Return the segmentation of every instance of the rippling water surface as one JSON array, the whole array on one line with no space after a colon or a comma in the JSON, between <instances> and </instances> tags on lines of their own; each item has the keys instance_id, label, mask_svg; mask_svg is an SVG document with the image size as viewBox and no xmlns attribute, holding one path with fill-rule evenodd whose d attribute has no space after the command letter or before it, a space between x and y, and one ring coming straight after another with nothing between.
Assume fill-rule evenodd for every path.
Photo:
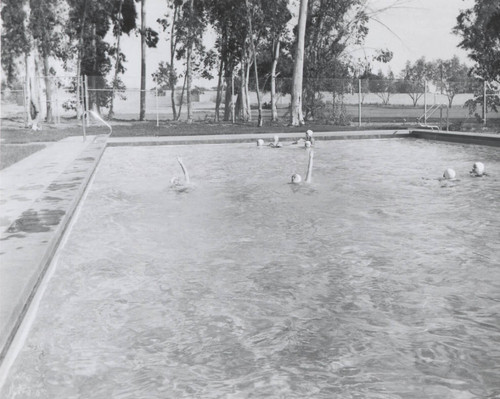
<instances>
[{"instance_id":1,"label":"rippling water surface","mask_svg":"<svg viewBox=\"0 0 500 399\"><path fill-rule=\"evenodd\" d=\"M500 398L500 154L496 148L393 139L320 142L316 144L313 184L297 186L287 183L294 172L305 175L307 150L290 146L279 149L256 148L253 144L110 148L106 152L79 217L64 248L30 333L1 393L6 398L420 398ZM175 158L181 155L194 183L186 190L170 188L170 178L183 175ZM468 171L476 160L484 161L489 177L469 178ZM458 181L445 182L437 180L448 166L457 170Z\"/></svg>"}]
</instances>

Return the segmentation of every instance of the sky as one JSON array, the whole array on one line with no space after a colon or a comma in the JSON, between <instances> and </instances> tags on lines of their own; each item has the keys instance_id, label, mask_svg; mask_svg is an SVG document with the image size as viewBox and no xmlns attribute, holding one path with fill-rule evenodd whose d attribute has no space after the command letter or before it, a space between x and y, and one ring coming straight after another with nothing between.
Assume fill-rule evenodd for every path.
<instances>
[{"instance_id":1,"label":"sky","mask_svg":"<svg viewBox=\"0 0 500 399\"><path fill-rule=\"evenodd\" d=\"M355 58L364 58L365 54L370 58L374 53L376 49L390 49L393 53L393 58L388 65L373 65L374 73L381 69L387 71L388 67L397 75L404 67L407 60L414 61L424 55L427 60L448 59L456 55L467 64L471 64L465 51L457 47L460 41L460 37L451 33L460 10L471 8L474 4L474 0L370 0L369 4L372 10L383 9L397 2L397 5L378 14L369 22L369 33L362 48L352 48L349 53ZM129 37L122 37L122 48L127 57L126 73L123 77L124 83L130 88L138 87L140 80L140 39L132 33ZM157 68L160 61L169 61L169 45L163 33L156 49L147 49L147 87L154 87L151 75ZM164 15L166 10L166 0L146 0L146 24L157 30L161 30L155 20ZM209 82L195 81L196 84L208 87L216 85L215 81ZM206 34L206 45L210 46L213 42L213 38Z\"/></svg>"}]
</instances>

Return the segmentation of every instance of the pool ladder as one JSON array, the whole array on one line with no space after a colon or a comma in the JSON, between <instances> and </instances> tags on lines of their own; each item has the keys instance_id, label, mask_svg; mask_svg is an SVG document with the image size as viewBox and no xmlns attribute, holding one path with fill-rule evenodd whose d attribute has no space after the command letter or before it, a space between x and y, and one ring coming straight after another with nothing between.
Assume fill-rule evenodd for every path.
<instances>
[{"instance_id":1,"label":"pool ladder","mask_svg":"<svg viewBox=\"0 0 500 399\"><path fill-rule=\"evenodd\" d=\"M434 104L429 108L427 109L425 113L418 118L417 119L417 123L422 127L431 128L431 130L441 130L439 126L435 125L431 125L426 123L427 118L428 118L434 114L438 109L447 108L447 105L443 103L437 103L439 104ZM424 119L425 123L422 123L422 119Z\"/></svg>"}]
</instances>

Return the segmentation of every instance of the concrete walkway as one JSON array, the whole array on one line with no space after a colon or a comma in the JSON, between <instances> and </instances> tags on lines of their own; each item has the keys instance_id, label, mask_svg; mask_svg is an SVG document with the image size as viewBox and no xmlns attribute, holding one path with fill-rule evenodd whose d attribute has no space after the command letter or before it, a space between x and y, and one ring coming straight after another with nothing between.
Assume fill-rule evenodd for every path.
<instances>
[{"instance_id":1,"label":"concrete walkway","mask_svg":"<svg viewBox=\"0 0 500 399\"><path fill-rule=\"evenodd\" d=\"M0 230L4 230L12 224L16 218L29 207L31 203L37 199L50 183L55 180L80 153L94 140L95 136L89 136L85 141L80 137L68 137L58 142L46 143L47 147L12 165L0 171L0 204L1 208L0 221Z\"/></svg>"},{"instance_id":2,"label":"concrete walkway","mask_svg":"<svg viewBox=\"0 0 500 399\"><path fill-rule=\"evenodd\" d=\"M48 266L76 207L97 165L106 145L105 137L88 137L84 143L82 137L71 137L56 143L51 143L44 149L5 169L0 172L1 229L0 242L0 361L1 362L11 341Z\"/></svg>"}]
</instances>

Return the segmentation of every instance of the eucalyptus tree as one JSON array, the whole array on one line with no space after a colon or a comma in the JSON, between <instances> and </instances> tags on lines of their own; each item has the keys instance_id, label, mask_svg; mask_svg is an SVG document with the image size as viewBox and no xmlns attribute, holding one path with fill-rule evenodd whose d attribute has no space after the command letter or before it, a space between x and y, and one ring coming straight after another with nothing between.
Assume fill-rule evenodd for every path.
<instances>
[{"instance_id":1,"label":"eucalyptus tree","mask_svg":"<svg viewBox=\"0 0 500 399\"><path fill-rule=\"evenodd\" d=\"M412 101L414 107L416 107L420 98L423 96L426 90L426 81L432 79L432 64L426 61L424 56L412 63L409 61L405 64L405 68L401 71L400 79L397 84L398 86L397 91L408 94Z\"/></svg>"},{"instance_id":2,"label":"eucalyptus tree","mask_svg":"<svg viewBox=\"0 0 500 399\"><path fill-rule=\"evenodd\" d=\"M140 105L139 120L142 121L145 119L146 102L146 52L146 48L156 47L159 39L158 32L147 26L146 21L146 0L136 0L136 2L141 1L141 27L139 31L141 38L141 64Z\"/></svg>"},{"instance_id":3,"label":"eucalyptus tree","mask_svg":"<svg viewBox=\"0 0 500 399\"><path fill-rule=\"evenodd\" d=\"M463 48L469 52L469 58L475 62L473 69L473 73L487 81L493 81L500 82L500 2L497 0L475 0L474 6L461 12L457 18L457 23L454 28L454 32L462 37L459 47Z\"/></svg>"},{"instance_id":4,"label":"eucalyptus tree","mask_svg":"<svg viewBox=\"0 0 500 399\"><path fill-rule=\"evenodd\" d=\"M305 41L305 56L304 73L305 77L304 104L307 118L315 118L316 107L322 103L322 91L330 91L330 86L335 84L335 79L349 77L349 60L345 52L350 46L362 44L368 32L367 24L369 20L366 10L366 0L310 0L307 13L307 27Z\"/></svg>"},{"instance_id":5,"label":"eucalyptus tree","mask_svg":"<svg viewBox=\"0 0 500 399\"><path fill-rule=\"evenodd\" d=\"M278 61L281 53L281 45L287 37L288 32L287 25L292 17L291 13L288 7L288 1L284 0L266 1L261 1L261 6L263 10L264 22L267 33L266 38L269 43L269 48L271 56L271 68L269 72L269 75L271 79L271 105L272 121L277 121L278 117L276 101L277 100L276 91L276 82Z\"/></svg>"},{"instance_id":6,"label":"eucalyptus tree","mask_svg":"<svg viewBox=\"0 0 500 399\"><path fill-rule=\"evenodd\" d=\"M207 0L207 9L208 21L215 31L216 35L215 47L219 56L219 65L217 91L216 105L215 112L217 121L220 118L219 113L220 104L222 96L221 92L223 78L225 81L226 88L225 97L225 105L224 120L229 120L231 111L229 106L232 102L232 92L231 87L234 80L234 75L237 65L241 62L244 45L246 38L246 27L247 23L245 2L239 0ZM240 80L240 93L238 97L240 105L243 92L244 82Z\"/></svg>"},{"instance_id":7,"label":"eucalyptus tree","mask_svg":"<svg viewBox=\"0 0 500 399\"><path fill-rule=\"evenodd\" d=\"M261 10L257 9L256 5L248 0L245 0L245 5L248 23L248 33L250 45L250 50L252 54L252 61L254 66L255 78L255 86L257 98L258 106L258 125L259 127L263 125L262 108L260 93L259 82L259 78L257 62L257 50L255 44L254 32L253 25L252 21L258 19L255 17L259 15L261 20L263 19Z\"/></svg>"},{"instance_id":8,"label":"eucalyptus tree","mask_svg":"<svg viewBox=\"0 0 500 399\"><path fill-rule=\"evenodd\" d=\"M206 28L207 24L205 0L184 0L179 11L179 17L176 23L177 49L177 58L185 57L186 63L186 71L185 76L186 80L187 104L187 122L192 124L192 86L193 70L197 67L195 57L203 55L205 50L203 44L203 34Z\"/></svg>"},{"instance_id":9,"label":"eucalyptus tree","mask_svg":"<svg viewBox=\"0 0 500 399\"><path fill-rule=\"evenodd\" d=\"M1 12L2 25L1 44L1 63L6 81L7 87L12 87L18 79L18 59L30 51L30 43L26 28L27 15L24 6L23 1L15 0L3 0Z\"/></svg>"},{"instance_id":10,"label":"eucalyptus tree","mask_svg":"<svg viewBox=\"0 0 500 399\"><path fill-rule=\"evenodd\" d=\"M469 76L470 68L465 64L461 62L459 58L455 55L450 59L445 60L439 59L430 63L430 75L433 81L441 92L441 93L445 94L448 100L448 106L451 107L456 94L465 93L474 93L475 83Z\"/></svg>"},{"instance_id":11,"label":"eucalyptus tree","mask_svg":"<svg viewBox=\"0 0 500 399\"><path fill-rule=\"evenodd\" d=\"M70 49L69 54L76 54L76 60L70 55L66 60L67 67L72 60L76 62L76 74L77 104L80 100L80 80L84 76L89 76L89 107L99 111L101 106L107 105L110 95L106 92L100 92L96 90L107 87L106 75L112 70L110 54L112 48L105 38L111 26L111 16L114 0L66 0L69 6L69 10L65 33L70 37ZM81 111L77 105L78 117Z\"/></svg>"},{"instance_id":12,"label":"eucalyptus tree","mask_svg":"<svg viewBox=\"0 0 500 399\"><path fill-rule=\"evenodd\" d=\"M53 123L53 112L49 57L54 56L60 52L59 46L62 40L60 10L61 2L57 0L31 0L19 1L5 0L2 9L2 65L6 73L8 86L12 84L17 78L17 60L24 55L24 82L27 109L27 124L37 130L41 112L41 85L40 76L44 76L46 99L46 119L48 123ZM39 64L43 61L43 71Z\"/></svg>"},{"instance_id":13,"label":"eucalyptus tree","mask_svg":"<svg viewBox=\"0 0 500 399\"><path fill-rule=\"evenodd\" d=\"M308 0L300 0L300 7L297 34L297 40L294 63L291 102L291 108L290 113L291 123L294 127L304 123L302 110L303 73L305 44L306 24L308 9Z\"/></svg>"},{"instance_id":14,"label":"eucalyptus tree","mask_svg":"<svg viewBox=\"0 0 500 399\"><path fill-rule=\"evenodd\" d=\"M168 2L169 14L165 14L164 18L158 18L157 21L165 32L169 29L170 53L170 62L160 62L158 69L153 75L153 80L158 84L167 86L169 88L171 97L171 105L173 117L173 120L177 120L180 116L180 108L183 106L181 102L179 110L177 113L175 88L179 77L177 74L175 66L175 61L179 39L176 33L176 28L183 2L180 0L169 0Z\"/></svg>"},{"instance_id":15,"label":"eucalyptus tree","mask_svg":"<svg viewBox=\"0 0 500 399\"><path fill-rule=\"evenodd\" d=\"M474 6L461 12L458 16L454 32L463 38L458 46L468 51L469 58L475 62L471 71L471 75L478 77L483 81L483 87L475 91L476 97L470 100L465 104L469 106L469 113L474 113L478 105L483 105L483 122L485 119L486 106L495 111L500 107L500 97L498 93L500 82L500 3L496 0L475 0Z\"/></svg>"},{"instance_id":16,"label":"eucalyptus tree","mask_svg":"<svg viewBox=\"0 0 500 399\"><path fill-rule=\"evenodd\" d=\"M31 9L29 0L22 1L14 0L5 0L1 11L2 21L2 66L6 73L8 86L12 86L17 80L17 67L19 58L23 58L24 64L24 73L25 119L25 127L31 127L35 130L39 129L38 124L40 117L40 97L39 82L37 78L39 68L37 48L36 48L30 28L30 19Z\"/></svg>"},{"instance_id":17,"label":"eucalyptus tree","mask_svg":"<svg viewBox=\"0 0 500 399\"><path fill-rule=\"evenodd\" d=\"M45 83L46 103L46 120L49 124L53 122L53 104L51 73L49 58L60 53L61 47L64 40L62 33L63 22L61 18L61 9L62 5L60 0L30 0L30 6L29 29L31 33L34 43L42 59L43 65L43 75Z\"/></svg>"},{"instance_id":18,"label":"eucalyptus tree","mask_svg":"<svg viewBox=\"0 0 500 399\"><path fill-rule=\"evenodd\" d=\"M111 14L111 18L113 23L113 34L116 38L116 46L114 50L115 57L114 76L112 83L112 94L110 99L108 117L111 120L114 116L114 101L116 90L120 87L121 83L118 75L125 71L124 65L125 59L125 55L121 53L120 40L123 33L128 35L132 30L136 28L136 24L137 12L135 6L134 0L114 0L113 7Z\"/></svg>"}]
</instances>

